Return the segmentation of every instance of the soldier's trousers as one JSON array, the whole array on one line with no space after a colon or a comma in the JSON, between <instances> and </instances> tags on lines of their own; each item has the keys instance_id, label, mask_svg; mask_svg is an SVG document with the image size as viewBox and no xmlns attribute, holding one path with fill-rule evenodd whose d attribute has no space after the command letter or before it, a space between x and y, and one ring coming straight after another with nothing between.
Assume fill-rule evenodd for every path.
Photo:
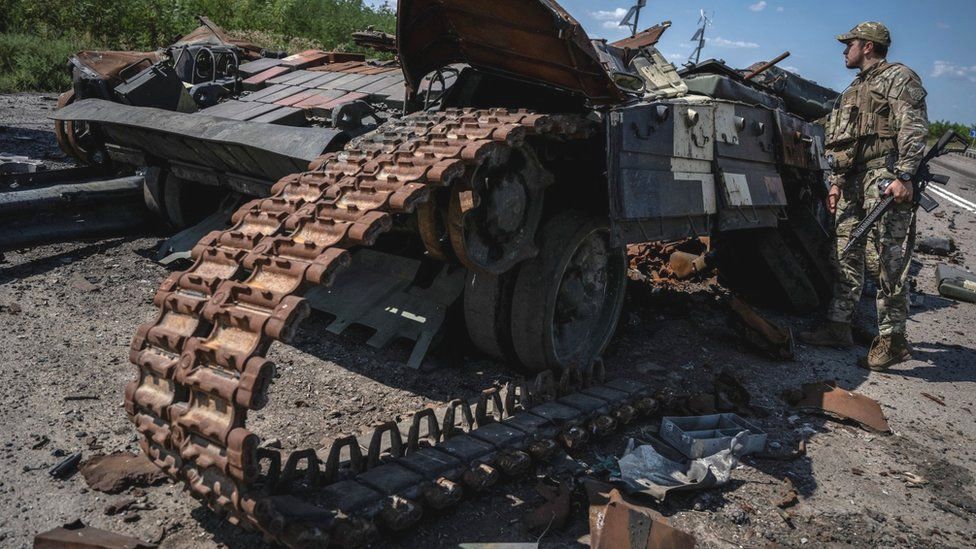
<instances>
[{"instance_id":1,"label":"soldier's trousers","mask_svg":"<svg viewBox=\"0 0 976 549\"><path fill-rule=\"evenodd\" d=\"M841 254L854 229L880 200L880 192L877 185L880 180L893 178L886 169L882 168L847 176L837 207L835 226L836 235L833 261L836 271L833 299L828 311L828 319L837 322L850 322L861 293L865 264L865 241L871 241L876 247L879 260L879 273L877 301L879 331L880 335L905 334L908 311L908 266L911 260L910 234L914 234L915 217L911 203L896 204L886 212L874 227L870 238L864 239L846 254Z\"/></svg>"}]
</instances>

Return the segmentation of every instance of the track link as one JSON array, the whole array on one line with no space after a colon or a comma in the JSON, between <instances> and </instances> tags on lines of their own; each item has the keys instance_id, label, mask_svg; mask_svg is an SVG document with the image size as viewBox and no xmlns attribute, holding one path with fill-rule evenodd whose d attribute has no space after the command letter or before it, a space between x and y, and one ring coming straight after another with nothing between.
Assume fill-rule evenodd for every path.
<instances>
[{"instance_id":1,"label":"track link","mask_svg":"<svg viewBox=\"0 0 976 549\"><path fill-rule=\"evenodd\" d=\"M233 522L253 526L290 545L327 544L330 535L286 532L273 497L282 497L276 478L294 471L299 455L292 454L281 471L281 455L260 448L260 438L245 427L247 412L264 407L275 366L265 357L273 340L288 341L310 310L302 295L310 285L330 284L337 273L350 262L350 249L371 245L392 226L392 216L412 213L438 187L460 187L480 164L505 154L531 136L548 139L571 139L585 136L589 127L580 118L495 109L419 113L385 124L372 133L352 141L341 152L325 154L311 164L308 172L286 176L273 186L271 197L250 202L234 213L231 229L210 233L193 248L194 266L168 276L155 296L158 318L138 328L130 349L130 359L137 368L137 378L125 387L125 409L143 437L140 445L153 462L174 478L185 483L191 493ZM355 463L355 451L348 442L333 447L346 447L346 456L332 451L326 468L334 477L340 461ZM304 455L311 467L318 462L313 453ZM343 544L356 545L354 536Z\"/></svg>"}]
</instances>

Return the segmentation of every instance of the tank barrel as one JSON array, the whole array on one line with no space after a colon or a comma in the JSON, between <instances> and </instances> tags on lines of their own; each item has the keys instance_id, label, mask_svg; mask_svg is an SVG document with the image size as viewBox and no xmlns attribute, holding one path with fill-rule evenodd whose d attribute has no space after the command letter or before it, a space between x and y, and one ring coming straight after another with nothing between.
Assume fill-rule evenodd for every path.
<instances>
[{"instance_id":1,"label":"tank barrel","mask_svg":"<svg viewBox=\"0 0 976 549\"><path fill-rule=\"evenodd\" d=\"M790 56L790 52L786 51L775 58L759 67L755 70L744 77L745 80L750 80L760 74L779 63L780 62Z\"/></svg>"}]
</instances>

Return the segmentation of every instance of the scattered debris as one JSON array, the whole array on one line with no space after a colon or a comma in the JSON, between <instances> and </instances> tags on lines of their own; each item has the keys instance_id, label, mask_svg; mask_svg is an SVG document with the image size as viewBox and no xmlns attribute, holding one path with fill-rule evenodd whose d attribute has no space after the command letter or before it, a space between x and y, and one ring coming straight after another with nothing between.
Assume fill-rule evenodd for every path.
<instances>
[{"instance_id":1,"label":"scattered debris","mask_svg":"<svg viewBox=\"0 0 976 549\"><path fill-rule=\"evenodd\" d=\"M774 324L761 316L742 300L734 295L729 302L731 312L729 322L731 329L749 345L759 350L772 358L780 360L793 360L795 356L795 343L791 329Z\"/></svg>"},{"instance_id":2,"label":"scattered debris","mask_svg":"<svg viewBox=\"0 0 976 549\"><path fill-rule=\"evenodd\" d=\"M36 435L36 434L31 437L36 441L31 445L31 449L36 450L41 448L48 444L50 441L49 437L45 435Z\"/></svg>"},{"instance_id":3,"label":"scattered debris","mask_svg":"<svg viewBox=\"0 0 976 549\"><path fill-rule=\"evenodd\" d=\"M771 453L765 452L753 454L751 457L754 459L770 460L785 461L791 461L797 459L806 455L806 440L801 438L796 449L790 451L785 453Z\"/></svg>"},{"instance_id":4,"label":"scattered debris","mask_svg":"<svg viewBox=\"0 0 976 549\"><path fill-rule=\"evenodd\" d=\"M100 290L99 286L91 282L87 279L81 276L77 276L71 279L70 284L72 288L80 292L89 293Z\"/></svg>"},{"instance_id":5,"label":"scattered debris","mask_svg":"<svg viewBox=\"0 0 976 549\"><path fill-rule=\"evenodd\" d=\"M696 255L681 251L675 251L670 255L668 264L675 277L679 279L684 279L689 278L696 274L706 274L714 268L716 261L716 257L715 252L704 253L700 255Z\"/></svg>"},{"instance_id":6,"label":"scattered debris","mask_svg":"<svg viewBox=\"0 0 976 549\"><path fill-rule=\"evenodd\" d=\"M604 503L603 498L604 494L587 486L590 496L590 546L594 549L677 549L694 548L696 543L694 536L683 531L673 528L661 514L649 508L626 501L618 490L611 488Z\"/></svg>"},{"instance_id":7,"label":"scattered debris","mask_svg":"<svg viewBox=\"0 0 976 549\"><path fill-rule=\"evenodd\" d=\"M115 515L128 510L132 505L136 503L136 499L131 497L124 497L107 505L104 511L104 515Z\"/></svg>"},{"instance_id":8,"label":"scattered debris","mask_svg":"<svg viewBox=\"0 0 976 549\"><path fill-rule=\"evenodd\" d=\"M763 431L735 414L726 413L701 416L679 417L663 417L661 428L661 437L673 447L689 458L696 459L710 456L730 447L733 438L738 437L743 447L738 456L764 451L767 436Z\"/></svg>"},{"instance_id":9,"label":"scattered debris","mask_svg":"<svg viewBox=\"0 0 976 549\"><path fill-rule=\"evenodd\" d=\"M944 407L946 405L943 399L940 398L925 392L921 392L920 395Z\"/></svg>"},{"instance_id":10,"label":"scattered debris","mask_svg":"<svg viewBox=\"0 0 976 549\"><path fill-rule=\"evenodd\" d=\"M751 395L736 377L729 370L723 370L716 378L714 382L714 393L718 410L725 411L731 410L741 415L756 415L761 417L766 415L764 411L755 408L751 406Z\"/></svg>"},{"instance_id":11,"label":"scattered debris","mask_svg":"<svg viewBox=\"0 0 976 549\"><path fill-rule=\"evenodd\" d=\"M922 253L940 256L947 256L956 251L957 247L952 237L939 237L932 236L920 239L916 247L918 251Z\"/></svg>"},{"instance_id":12,"label":"scattered debris","mask_svg":"<svg viewBox=\"0 0 976 549\"><path fill-rule=\"evenodd\" d=\"M49 475L62 480L71 476L77 469L82 456L81 452L77 452L64 459L56 465L49 471Z\"/></svg>"},{"instance_id":13,"label":"scattered debris","mask_svg":"<svg viewBox=\"0 0 976 549\"><path fill-rule=\"evenodd\" d=\"M940 295L954 299L967 302L976 302L976 274L961 269L950 265L942 264L936 268L936 276Z\"/></svg>"},{"instance_id":14,"label":"scattered debris","mask_svg":"<svg viewBox=\"0 0 976 549\"><path fill-rule=\"evenodd\" d=\"M81 467L81 472L90 488L103 492L112 494L121 492L132 486L145 486L156 485L166 481L168 477L142 454L136 455L126 452L118 452L110 455L97 455L86 461Z\"/></svg>"},{"instance_id":15,"label":"scattered debris","mask_svg":"<svg viewBox=\"0 0 976 549\"><path fill-rule=\"evenodd\" d=\"M12 315L18 314L22 311L22 307L18 303L14 302L7 303L0 303L0 312L6 312Z\"/></svg>"},{"instance_id":16,"label":"scattered debris","mask_svg":"<svg viewBox=\"0 0 976 549\"><path fill-rule=\"evenodd\" d=\"M865 428L881 433L890 433L891 430L877 401L863 395L849 391L839 387L832 380L814 383L804 384L799 391L790 391L783 397L789 404L803 411L823 413L830 417L853 420Z\"/></svg>"},{"instance_id":17,"label":"scattered debris","mask_svg":"<svg viewBox=\"0 0 976 549\"><path fill-rule=\"evenodd\" d=\"M74 549L152 549L156 546L131 537L119 535L111 532L86 526L80 519L61 527L37 535L34 539L34 549L61 549L67 547Z\"/></svg>"},{"instance_id":18,"label":"scattered debris","mask_svg":"<svg viewBox=\"0 0 976 549\"><path fill-rule=\"evenodd\" d=\"M706 272L711 266L712 258L710 254L704 254L708 249L707 238L696 238L677 242L653 242L627 245L627 252L630 262L630 276L659 283L668 283L674 285L678 279L687 278L696 272Z\"/></svg>"},{"instance_id":19,"label":"scattered debris","mask_svg":"<svg viewBox=\"0 0 976 549\"><path fill-rule=\"evenodd\" d=\"M523 526L530 532L544 532L554 528L559 530L565 526L571 512L571 504L572 482L567 480L562 482L556 481L554 486L541 481L536 487L536 491L545 499L545 503L534 509L523 518Z\"/></svg>"},{"instance_id":20,"label":"scattered debris","mask_svg":"<svg viewBox=\"0 0 976 549\"><path fill-rule=\"evenodd\" d=\"M928 481L923 477L911 472L904 471L901 472L894 473L901 477L903 481L911 487L920 487L928 484Z\"/></svg>"},{"instance_id":21,"label":"scattered debris","mask_svg":"<svg viewBox=\"0 0 976 549\"><path fill-rule=\"evenodd\" d=\"M780 498L773 503L780 508L786 508L794 506L799 502L798 497L798 493L795 485L790 477L786 477L783 481L783 486L784 490Z\"/></svg>"},{"instance_id":22,"label":"scattered debris","mask_svg":"<svg viewBox=\"0 0 976 549\"><path fill-rule=\"evenodd\" d=\"M631 492L645 494L659 501L663 501L669 492L703 489L727 483L744 447L743 439L746 433L741 433L731 439L729 447L712 455L683 463L669 459L660 454L654 446L649 444L636 447L633 438L629 442L623 457L618 460L620 471L619 481Z\"/></svg>"}]
</instances>

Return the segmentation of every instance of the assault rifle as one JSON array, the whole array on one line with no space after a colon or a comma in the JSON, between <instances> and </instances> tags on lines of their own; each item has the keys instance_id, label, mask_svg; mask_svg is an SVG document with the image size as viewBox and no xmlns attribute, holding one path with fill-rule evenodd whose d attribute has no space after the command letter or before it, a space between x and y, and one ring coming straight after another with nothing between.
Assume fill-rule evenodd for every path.
<instances>
[{"instance_id":1,"label":"assault rifle","mask_svg":"<svg viewBox=\"0 0 976 549\"><path fill-rule=\"evenodd\" d=\"M926 153L912 178L914 212L920 205L925 211L930 212L939 207L938 203L924 192L929 182L934 182L945 185L949 179L947 175L933 174L929 171L929 161L948 152L948 147L951 142L958 141L965 144L966 140L954 131L950 130L943 134L937 143ZM883 195L893 180L884 180L879 183L879 189L882 195L882 199L865 217L852 232L851 236L842 253L846 254L850 249L865 237L870 229L874 226L884 213L890 209L894 203L894 195ZM894 156L888 158L888 170L894 172Z\"/></svg>"}]
</instances>

